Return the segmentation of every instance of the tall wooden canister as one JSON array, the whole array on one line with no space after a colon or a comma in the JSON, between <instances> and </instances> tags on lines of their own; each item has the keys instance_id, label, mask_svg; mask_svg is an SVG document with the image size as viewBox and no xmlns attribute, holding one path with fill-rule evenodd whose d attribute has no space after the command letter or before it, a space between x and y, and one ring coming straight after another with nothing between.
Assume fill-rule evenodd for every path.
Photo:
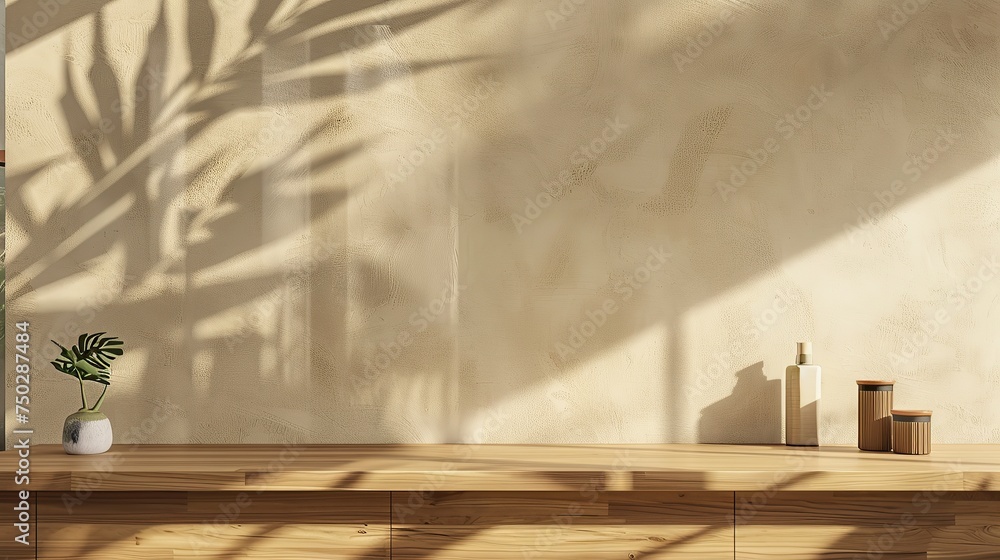
<instances>
[{"instance_id":1,"label":"tall wooden canister","mask_svg":"<svg viewBox=\"0 0 1000 560\"><path fill-rule=\"evenodd\" d=\"M887 452L892 450L892 421L893 391L894 381L870 380L858 380L858 449L869 451L882 451Z\"/></svg>"}]
</instances>

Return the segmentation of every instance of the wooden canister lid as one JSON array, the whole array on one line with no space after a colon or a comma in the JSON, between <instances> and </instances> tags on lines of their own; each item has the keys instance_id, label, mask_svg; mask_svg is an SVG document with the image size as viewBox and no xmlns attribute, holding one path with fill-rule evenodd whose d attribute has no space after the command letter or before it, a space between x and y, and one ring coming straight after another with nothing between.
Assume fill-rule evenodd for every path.
<instances>
[{"instance_id":1,"label":"wooden canister lid","mask_svg":"<svg viewBox=\"0 0 1000 560\"><path fill-rule=\"evenodd\" d=\"M880 391L889 392L893 391L895 381L877 380L859 380L857 381L859 392L875 392Z\"/></svg>"},{"instance_id":2,"label":"wooden canister lid","mask_svg":"<svg viewBox=\"0 0 1000 560\"><path fill-rule=\"evenodd\" d=\"M930 422L932 411L928 410L892 410L891 412L894 421L905 422Z\"/></svg>"}]
</instances>

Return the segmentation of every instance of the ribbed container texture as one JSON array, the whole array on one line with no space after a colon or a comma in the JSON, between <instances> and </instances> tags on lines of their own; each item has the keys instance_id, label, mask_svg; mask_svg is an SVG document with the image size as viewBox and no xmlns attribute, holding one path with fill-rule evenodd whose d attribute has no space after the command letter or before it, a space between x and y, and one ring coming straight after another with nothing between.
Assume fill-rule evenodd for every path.
<instances>
[{"instance_id":1,"label":"ribbed container texture","mask_svg":"<svg viewBox=\"0 0 1000 560\"><path fill-rule=\"evenodd\" d=\"M867 451L880 451L887 452L892 450L892 437L893 433L891 412L893 403L893 382L874 382L858 381L858 448Z\"/></svg>"},{"instance_id":2,"label":"ribbed container texture","mask_svg":"<svg viewBox=\"0 0 1000 560\"><path fill-rule=\"evenodd\" d=\"M898 454L925 455L931 453L931 424L929 415L925 420L909 421L900 421L899 416L893 415L893 452Z\"/></svg>"}]
</instances>

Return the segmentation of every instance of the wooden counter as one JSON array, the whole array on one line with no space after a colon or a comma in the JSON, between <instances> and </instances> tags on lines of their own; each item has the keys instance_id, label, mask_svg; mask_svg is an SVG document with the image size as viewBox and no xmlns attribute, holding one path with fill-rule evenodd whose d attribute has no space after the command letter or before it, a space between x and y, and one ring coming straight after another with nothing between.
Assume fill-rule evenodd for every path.
<instances>
[{"instance_id":1,"label":"wooden counter","mask_svg":"<svg viewBox=\"0 0 1000 560\"><path fill-rule=\"evenodd\" d=\"M106 454L94 456L68 456L59 445L40 445L31 448L31 488L38 490L180 490L187 491L252 490L310 490L407 491L424 489L429 483L438 491L572 491L587 483L598 483L605 491L752 491L767 487L788 491L846 491L983 490L1000 491L1000 445L937 445L932 455L914 456L862 452L853 447L794 448L782 446L692 445L408 445L330 446L167 445L115 446ZM0 468L13 473L16 456L10 451L0 454ZM0 490L15 490L12 477L0 478Z\"/></svg>"},{"instance_id":2,"label":"wooden counter","mask_svg":"<svg viewBox=\"0 0 1000 560\"><path fill-rule=\"evenodd\" d=\"M941 558L1000 559L1000 445L936 445L931 456L909 456L861 452L852 447L792 448L779 446L681 445L520 445L231 446L167 445L119 446L100 456L66 456L59 445L41 445L30 448L31 532L38 551L12 543L12 504L15 500L14 475L0 478L3 541L0 552L12 558L118 559L229 558L306 559L310 558L495 559L531 558L584 559L884 558L890 560ZM0 464L9 474L17 470L14 451L0 453Z\"/></svg>"}]
</instances>

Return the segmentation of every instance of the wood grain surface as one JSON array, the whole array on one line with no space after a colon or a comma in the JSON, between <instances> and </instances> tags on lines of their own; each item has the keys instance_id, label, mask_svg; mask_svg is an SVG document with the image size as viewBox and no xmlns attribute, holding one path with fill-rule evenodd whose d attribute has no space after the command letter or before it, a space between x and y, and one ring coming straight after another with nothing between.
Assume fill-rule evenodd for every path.
<instances>
[{"instance_id":1,"label":"wood grain surface","mask_svg":"<svg viewBox=\"0 0 1000 560\"><path fill-rule=\"evenodd\" d=\"M968 492L924 491L920 492L845 493L779 493L762 499L741 491L736 494L736 557L742 560L819 558L833 560L877 559L994 560L1000 557L1000 492Z\"/></svg>"},{"instance_id":2,"label":"wood grain surface","mask_svg":"<svg viewBox=\"0 0 1000 560\"><path fill-rule=\"evenodd\" d=\"M435 491L577 491L580 486L595 481L602 491L754 491L763 488L785 491L916 491L930 489L1000 491L1000 445L936 445L932 455L916 456L863 452L852 446L825 446L817 448L791 448L783 446L679 445L311 445L298 447L259 445L165 445L115 446L107 454L96 456L67 456L57 444L32 447L31 489L64 491L167 490L187 491L262 490L272 491L313 490L411 491L430 488ZM11 451L0 453L0 469L12 472L16 457ZM0 477L0 491L15 489L12 477Z\"/></svg>"},{"instance_id":3,"label":"wood grain surface","mask_svg":"<svg viewBox=\"0 0 1000 560\"><path fill-rule=\"evenodd\" d=\"M429 559L452 560L531 558L555 560L670 559L714 560L721 559L854 559L859 558L996 560L1000 545L1000 492L954 492L942 489L913 492L786 492L765 488L752 492L626 492L601 490L599 479L568 492L458 492L419 490L404 492L286 491L170 492L35 492L30 547L14 546L11 525L3 527L0 554L13 559L145 560L190 558L213 559ZM13 494L1 494L6 512Z\"/></svg>"},{"instance_id":4,"label":"wood grain surface","mask_svg":"<svg viewBox=\"0 0 1000 560\"><path fill-rule=\"evenodd\" d=\"M585 486L581 491L560 493L538 492L515 493L441 492L422 495L415 502L394 492L392 558L404 560L432 558L443 560L507 560L513 558L529 558L550 560L678 559L732 560L733 554L733 496L731 492L668 493L664 492L600 492Z\"/></svg>"},{"instance_id":5,"label":"wood grain surface","mask_svg":"<svg viewBox=\"0 0 1000 560\"><path fill-rule=\"evenodd\" d=\"M96 492L81 500L73 493L43 492L38 497L38 558L49 560L169 560L184 558L279 560L298 559L369 560L389 558L389 494L382 492L361 493L351 492Z\"/></svg>"}]
</instances>

